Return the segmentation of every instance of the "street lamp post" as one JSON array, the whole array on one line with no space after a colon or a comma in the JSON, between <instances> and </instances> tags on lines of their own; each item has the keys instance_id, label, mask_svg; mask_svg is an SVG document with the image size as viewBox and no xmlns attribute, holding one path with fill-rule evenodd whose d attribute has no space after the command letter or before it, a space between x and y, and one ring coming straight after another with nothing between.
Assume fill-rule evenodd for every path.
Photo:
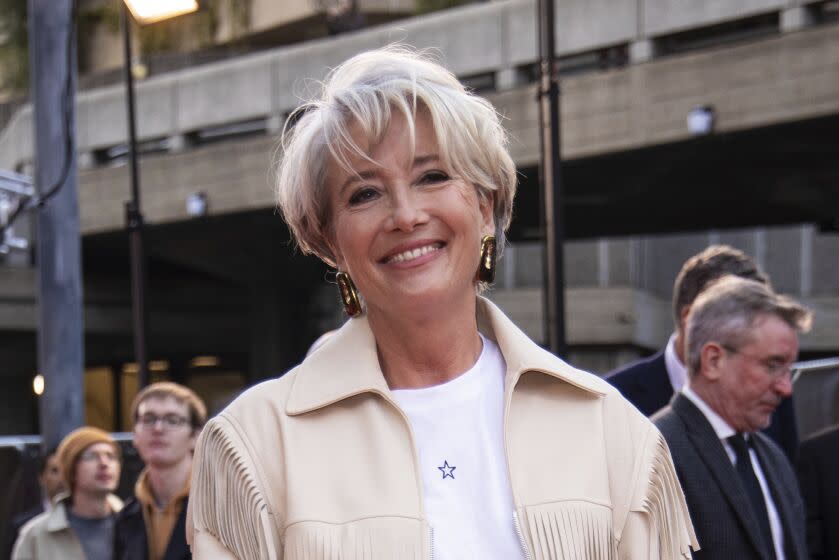
<instances>
[{"instance_id":1,"label":"street lamp post","mask_svg":"<svg viewBox=\"0 0 839 560\"><path fill-rule=\"evenodd\" d=\"M147 273L143 231L144 225L141 208L139 171L137 157L134 77L132 71L131 24L131 15L140 24L152 23L193 12L198 9L198 2L193 0L123 0L122 5L122 18L124 53L124 72L126 89L129 171L131 191L131 199L125 203L126 226L128 231L131 268L132 306L132 318L135 358L138 368L138 388L142 389L149 383L148 360L148 309L146 303Z\"/></svg>"},{"instance_id":2,"label":"street lamp post","mask_svg":"<svg viewBox=\"0 0 839 560\"><path fill-rule=\"evenodd\" d=\"M538 11L540 67L539 95L540 111L541 176L543 189L541 197L545 238L544 312L545 337L551 352L564 357L567 351L565 330L564 271L563 246L564 236L562 214L563 205L561 175L559 84L558 66L555 55L555 29L554 0L538 0Z\"/></svg>"}]
</instances>

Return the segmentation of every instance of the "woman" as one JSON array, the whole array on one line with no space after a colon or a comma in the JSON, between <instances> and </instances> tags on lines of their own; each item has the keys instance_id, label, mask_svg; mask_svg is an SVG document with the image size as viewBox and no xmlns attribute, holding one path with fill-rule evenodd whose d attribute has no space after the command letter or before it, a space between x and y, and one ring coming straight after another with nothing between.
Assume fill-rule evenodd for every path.
<instances>
[{"instance_id":1,"label":"woman","mask_svg":"<svg viewBox=\"0 0 839 560\"><path fill-rule=\"evenodd\" d=\"M666 445L657 430L604 381L573 368L538 347L478 292L491 281L512 209L516 173L497 114L487 102L467 92L452 74L420 54L390 47L358 55L332 72L319 99L306 105L285 134L278 176L278 203L300 247L335 267L342 301L352 319L288 374L250 389L205 427L196 452L190 530L195 557L252 559L423 558L688 558L693 532Z\"/></svg>"}]
</instances>

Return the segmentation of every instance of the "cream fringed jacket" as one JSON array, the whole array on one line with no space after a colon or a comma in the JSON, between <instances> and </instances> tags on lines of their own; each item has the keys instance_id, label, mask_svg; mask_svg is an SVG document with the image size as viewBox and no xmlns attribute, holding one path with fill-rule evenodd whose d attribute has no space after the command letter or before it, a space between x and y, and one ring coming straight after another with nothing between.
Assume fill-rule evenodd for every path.
<instances>
[{"instance_id":1,"label":"cream fringed jacket","mask_svg":"<svg viewBox=\"0 0 839 560\"><path fill-rule=\"evenodd\" d=\"M433 530L425 520L422 485L409 423L395 403L379 367L375 342L365 317L350 320L327 343L287 375L251 388L205 426L196 448L187 532L196 560L430 559ZM665 441L655 427L605 381L571 367L535 344L489 301L478 298L478 324L482 334L496 341L507 363L505 401L505 445L515 511L510 511L510 523L516 525L527 559L690 559L689 545L698 548L683 495Z\"/></svg>"}]
</instances>

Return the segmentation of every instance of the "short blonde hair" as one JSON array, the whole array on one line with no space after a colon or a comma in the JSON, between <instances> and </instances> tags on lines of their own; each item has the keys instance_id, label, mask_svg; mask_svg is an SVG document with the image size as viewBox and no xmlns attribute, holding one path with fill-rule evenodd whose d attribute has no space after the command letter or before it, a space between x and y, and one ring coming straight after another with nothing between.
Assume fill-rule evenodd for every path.
<instances>
[{"instance_id":1,"label":"short blonde hair","mask_svg":"<svg viewBox=\"0 0 839 560\"><path fill-rule=\"evenodd\" d=\"M394 45L355 56L334 69L323 84L320 96L298 108L287 120L282 136L281 157L277 167L276 193L278 205L293 235L303 252L317 255L329 265L336 264L329 245L330 211L326 186L328 164L333 161L351 173L348 157L354 155L369 159L363 148L353 140L350 129L359 130L372 145L383 139L394 111L405 117L410 131L414 134L417 115L421 110L430 117L444 164L456 175L474 185L480 198L492 201L499 254L504 245L505 233L510 223L516 184L516 169L508 150L508 137L497 112L489 102L468 91L452 73L433 60L428 53Z\"/></svg>"}]
</instances>

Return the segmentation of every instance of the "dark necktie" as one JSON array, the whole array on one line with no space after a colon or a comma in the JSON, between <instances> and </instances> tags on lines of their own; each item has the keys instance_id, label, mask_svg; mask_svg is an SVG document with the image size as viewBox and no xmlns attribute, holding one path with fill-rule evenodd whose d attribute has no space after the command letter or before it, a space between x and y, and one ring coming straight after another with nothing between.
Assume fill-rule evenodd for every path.
<instances>
[{"instance_id":1,"label":"dark necktie","mask_svg":"<svg viewBox=\"0 0 839 560\"><path fill-rule=\"evenodd\" d=\"M772 559L775 558L774 545L764 496L752 466L747 442L741 433L739 433L726 439L734 450L736 455L736 469L752 506L752 510L758 523L766 549Z\"/></svg>"}]
</instances>

